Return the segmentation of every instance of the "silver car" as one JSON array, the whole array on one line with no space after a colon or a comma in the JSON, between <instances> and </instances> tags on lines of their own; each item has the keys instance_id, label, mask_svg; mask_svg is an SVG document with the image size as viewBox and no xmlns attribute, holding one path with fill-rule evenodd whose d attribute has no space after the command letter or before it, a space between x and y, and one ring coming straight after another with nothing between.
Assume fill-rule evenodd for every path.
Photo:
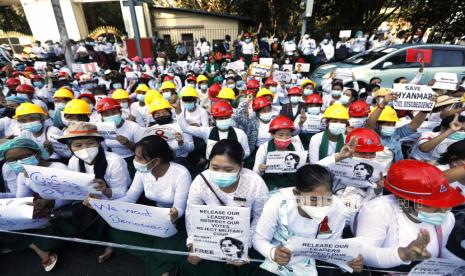
<instances>
[{"instance_id":1,"label":"silver car","mask_svg":"<svg viewBox=\"0 0 465 276\"><path fill-rule=\"evenodd\" d=\"M457 74L459 83L465 75L465 46L437 44L400 44L381 47L368 51L362 54L355 55L341 62L327 64L319 67L314 71L310 78L319 85L337 68L350 68L354 74L361 87L366 86L372 77L377 77L381 78L383 87L391 87L395 79L399 77L405 77L410 81L419 70L419 63L406 63L407 49L413 48L432 49L431 63L425 65L424 75L420 83L424 84L434 77L435 73L440 72L448 72ZM347 86L351 87L351 82Z\"/></svg>"}]
</instances>

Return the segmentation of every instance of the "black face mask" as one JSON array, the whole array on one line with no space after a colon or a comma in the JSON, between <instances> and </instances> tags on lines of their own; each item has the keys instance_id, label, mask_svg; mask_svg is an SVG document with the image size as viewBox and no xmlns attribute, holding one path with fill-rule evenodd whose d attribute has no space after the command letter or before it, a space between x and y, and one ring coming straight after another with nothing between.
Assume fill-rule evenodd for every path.
<instances>
[{"instance_id":1,"label":"black face mask","mask_svg":"<svg viewBox=\"0 0 465 276\"><path fill-rule=\"evenodd\" d=\"M162 125L169 124L173 122L173 118L170 116L161 116L163 117L158 117L153 119L155 120L156 124Z\"/></svg>"},{"instance_id":2,"label":"black face mask","mask_svg":"<svg viewBox=\"0 0 465 276\"><path fill-rule=\"evenodd\" d=\"M10 118L14 118L13 117L15 114L15 110L14 108L6 107L4 113L5 116Z\"/></svg>"}]
</instances>

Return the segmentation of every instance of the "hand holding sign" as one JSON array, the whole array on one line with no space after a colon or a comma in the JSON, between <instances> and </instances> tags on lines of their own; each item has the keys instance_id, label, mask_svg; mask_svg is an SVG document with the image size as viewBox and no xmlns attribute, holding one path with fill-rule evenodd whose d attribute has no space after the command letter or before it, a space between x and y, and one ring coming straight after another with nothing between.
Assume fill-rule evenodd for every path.
<instances>
[{"instance_id":1,"label":"hand holding sign","mask_svg":"<svg viewBox=\"0 0 465 276\"><path fill-rule=\"evenodd\" d=\"M426 248L430 241L429 231L425 229L420 229L417 239L412 241L407 247L399 247L398 252L400 259L405 262L412 261L417 261L431 258L431 254Z\"/></svg>"},{"instance_id":2,"label":"hand holding sign","mask_svg":"<svg viewBox=\"0 0 465 276\"><path fill-rule=\"evenodd\" d=\"M347 263L354 271L358 273L362 271L364 266L363 257L360 255L359 255L354 259L352 260Z\"/></svg>"},{"instance_id":3,"label":"hand holding sign","mask_svg":"<svg viewBox=\"0 0 465 276\"><path fill-rule=\"evenodd\" d=\"M284 266L288 264L291 258L292 254L292 252L287 248L283 246L278 246L280 247L275 247L274 253L273 260L274 261L280 265L282 265Z\"/></svg>"},{"instance_id":4,"label":"hand holding sign","mask_svg":"<svg viewBox=\"0 0 465 276\"><path fill-rule=\"evenodd\" d=\"M449 129L453 131L454 132L460 131L462 128L462 124L458 119L459 115L456 113L454 116L454 117L453 121L449 124Z\"/></svg>"},{"instance_id":5,"label":"hand holding sign","mask_svg":"<svg viewBox=\"0 0 465 276\"><path fill-rule=\"evenodd\" d=\"M299 125L301 126L306 122L307 118L306 113L304 109L302 109L301 112L299 121Z\"/></svg>"}]
</instances>

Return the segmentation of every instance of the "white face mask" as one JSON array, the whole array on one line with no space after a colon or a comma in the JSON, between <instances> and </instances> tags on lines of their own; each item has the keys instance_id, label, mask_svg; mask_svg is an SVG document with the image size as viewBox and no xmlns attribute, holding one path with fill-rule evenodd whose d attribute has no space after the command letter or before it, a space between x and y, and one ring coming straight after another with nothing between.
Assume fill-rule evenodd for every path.
<instances>
[{"instance_id":1,"label":"white face mask","mask_svg":"<svg viewBox=\"0 0 465 276\"><path fill-rule=\"evenodd\" d=\"M364 126L366 122L367 118L365 117L360 118L354 117L355 118L350 118L349 121L350 126L354 127L355 128L360 128L364 127Z\"/></svg>"},{"instance_id":2,"label":"white face mask","mask_svg":"<svg viewBox=\"0 0 465 276\"><path fill-rule=\"evenodd\" d=\"M320 207L315 206L301 205L300 208L317 223L321 223L323 220L327 215L330 209L330 206L326 206Z\"/></svg>"},{"instance_id":3,"label":"white face mask","mask_svg":"<svg viewBox=\"0 0 465 276\"><path fill-rule=\"evenodd\" d=\"M78 158L89 164L94 160L97 155L99 151L99 148L97 147L90 147L92 148L87 148L79 150L74 152L74 155Z\"/></svg>"}]
</instances>

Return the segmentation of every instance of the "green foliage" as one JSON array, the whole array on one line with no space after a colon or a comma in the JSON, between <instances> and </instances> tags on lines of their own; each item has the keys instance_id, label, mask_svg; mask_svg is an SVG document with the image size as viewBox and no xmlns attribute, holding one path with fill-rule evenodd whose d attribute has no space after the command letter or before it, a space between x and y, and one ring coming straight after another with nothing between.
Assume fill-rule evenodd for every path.
<instances>
[{"instance_id":1,"label":"green foliage","mask_svg":"<svg viewBox=\"0 0 465 276\"><path fill-rule=\"evenodd\" d=\"M30 29L28 23L21 5L19 3L18 5L0 6L0 29L4 31L14 31L19 32L25 34L32 34Z\"/></svg>"}]
</instances>

